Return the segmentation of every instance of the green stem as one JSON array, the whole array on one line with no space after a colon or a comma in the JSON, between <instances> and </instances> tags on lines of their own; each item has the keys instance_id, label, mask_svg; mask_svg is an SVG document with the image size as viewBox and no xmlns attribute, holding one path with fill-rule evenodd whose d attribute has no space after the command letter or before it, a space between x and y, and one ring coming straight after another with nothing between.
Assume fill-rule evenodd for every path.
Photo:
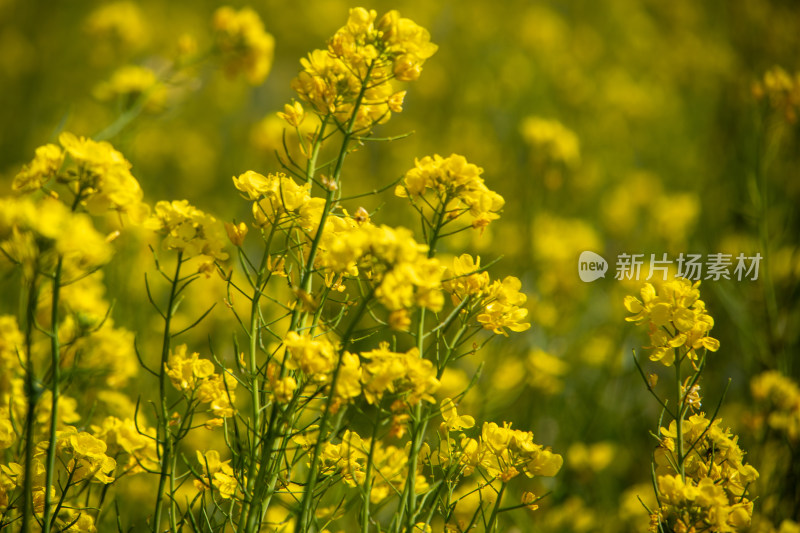
<instances>
[{"instance_id":1,"label":"green stem","mask_svg":"<svg viewBox=\"0 0 800 533\"><path fill-rule=\"evenodd\" d=\"M271 244L276 228L273 224L265 243L264 251L253 288L249 334L249 354L250 388L253 418L252 423L253 438L250 453L246 495L252 496L256 480L256 469L260 466L256 460L258 454L259 442L263 447L263 442L261 438L261 387L260 383L257 358L258 348L258 339L260 335L260 322L259 303L263 288L271 276L265 272L269 257ZM248 517L252 497L248 497L242 507L240 516Z\"/></svg>"},{"instance_id":2,"label":"green stem","mask_svg":"<svg viewBox=\"0 0 800 533\"><path fill-rule=\"evenodd\" d=\"M33 498L32 489L33 485L32 464L34 449L34 434L35 410L40 394L39 390L35 383L33 361L31 356L32 350L35 307L37 292L36 276L35 272L29 284L26 307L25 342L25 359L26 363L25 376L25 393L27 402L25 440L25 448L21 531L27 533L31 531L33 512Z\"/></svg>"},{"instance_id":3,"label":"green stem","mask_svg":"<svg viewBox=\"0 0 800 533\"><path fill-rule=\"evenodd\" d=\"M171 475L173 448L174 443L169 428L169 411L167 399L167 378L165 366L168 362L171 340L170 330L171 320L173 316L178 283L180 276L180 270L182 263L182 252L178 252L175 274L172 280L169 302L165 314L165 321L159 377L160 404L159 431L163 440L161 442L161 467L158 490L156 496L156 503L154 519L152 524L153 532L159 530L162 514L162 505L163 495L167 480ZM170 525L173 531L177 531L174 513L174 500L170 497Z\"/></svg>"},{"instance_id":4,"label":"green stem","mask_svg":"<svg viewBox=\"0 0 800 533\"><path fill-rule=\"evenodd\" d=\"M676 358L675 362L676 382L677 413L676 424L676 433L677 463L682 480L685 482L685 473L682 424L684 415L684 408L681 387L681 368L682 358Z\"/></svg>"},{"instance_id":5,"label":"green stem","mask_svg":"<svg viewBox=\"0 0 800 533\"><path fill-rule=\"evenodd\" d=\"M366 464L366 468L364 486L364 502L362 510L362 533L368 533L369 529L370 503L370 498L372 486L372 472L374 467L373 460L375 447L378 435L378 430L380 423L380 417L381 413L380 402L376 406L376 416L373 428L372 436Z\"/></svg>"},{"instance_id":6,"label":"green stem","mask_svg":"<svg viewBox=\"0 0 800 533\"><path fill-rule=\"evenodd\" d=\"M295 527L295 533L307 531L310 524L310 511L322 447L325 437L326 428L329 420L339 374L342 364L342 357L349 344L351 338L356 326L372 299L374 288L362 301L342 339L338 360L332 375L327 398L319 425L319 431L317 440L315 444L312 459L307 478L301 506L301 511Z\"/></svg>"},{"instance_id":7,"label":"green stem","mask_svg":"<svg viewBox=\"0 0 800 533\"><path fill-rule=\"evenodd\" d=\"M63 258L59 256L53 278L51 300L51 371L52 375L51 394L51 415L48 445L46 455L46 472L44 502L43 531L49 533L52 526L51 522L52 512L51 508L52 500L51 488L55 471L56 437L58 418L58 401L60 393L60 350L58 320L58 311L61 276L63 264Z\"/></svg>"},{"instance_id":8,"label":"green stem","mask_svg":"<svg viewBox=\"0 0 800 533\"><path fill-rule=\"evenodd\" d=\"M491 533L493 531L496 520L500 506L503 494L507 483L503 482L499 491L497 495L497 498L491 514L489 522L486 529L487 533Z\"/></svg>"}]
</instances>

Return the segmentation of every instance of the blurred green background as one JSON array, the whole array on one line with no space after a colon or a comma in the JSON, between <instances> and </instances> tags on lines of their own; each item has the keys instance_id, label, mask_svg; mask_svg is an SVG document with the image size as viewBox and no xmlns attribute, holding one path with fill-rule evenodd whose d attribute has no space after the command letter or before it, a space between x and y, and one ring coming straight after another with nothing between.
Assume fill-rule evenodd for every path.
<instances>
[{"instance_id":1,"label":"blurred green background","mask_svg":"<svg viewBox=\"0 0 800 533\"><path fill-rule=\"evenodd\" d=\"M521 277L534 326L526 333L499 340L448 378L456 385L484 362L481 378L462 409L483 420L509 420L564 455L567 462L539 511L514 515L522 531L643 531L649 522L635 496L652 501L648 472L659 412L632 364L631 350L647 343L645 334L623 320L622 296L637 292L641 283L614 280L614 260L619 253L726 253L764 256L758 281L707 281L701 288L723 348L711 357L702 384L707 410L712 411L730 377L731 384L720 415L737 431L751 463L762 472L753 531L775 532L784 519L800 520L800 473L779 466L799 464L798 441L769 431L749 389L750 378L772 368L797 380L800 260L798 210L800 192L797 112L800 88L783 100L757 96L752 88L776 65L792 75L800 69L800 6L794 0L503 1L361 2L381 13L394 8L429 30L440 51L426 63L420 81L409 85L403 113L375 131L377 135L414 134L396 142L367 144L350 158L342 183L351 192L373 189L399 178L422 155L459 153L485 169L486 184L507 199L503 216L480 236L451 240L447 253L479 253L485 261L503 255L494 273ZM219 3L206 1L80 2L0 0L0 193L9 195L11 179L41 143L53 142L62 129L89 136L102 131L131 104L123 98L104 99L98 87L123 65L142 65L162 74L182 51L207 48L211 42L210 18ZM318 47L346 21L349 4L338 0L291 3L269 0L230 4L254 7L277 42L272 70L265 82L253 88L242 78L228 78L213 59L191 67L166 87L161 104L148 107L109 141L127 156L149 202L185 198L224 221L248 219L248 204L239 200L230 178L250 169L265 173L281 170L274 153L281 148L281 121L274 115L294 96L289 85L299 68L299 58ZM117 324L147 332L149 317L128 310L143 307L140 270L150 269L147 252L126 262L116 261L106 276L110 296L137 303L114 312ZM387 195L361 200L382 223L404 224L410 213L403 200ZM596 251L611 262L607 278L588 284L577 278L577 258L582 250ZM201 344L211 330L223 343L232 320L217 308L215 324L193 334ZM196 296L198 307L223 295L220 287ZM141 247L134 238L125 242L131 255ZM109 4L126 15L118 20L108 14ZM662 372L654 363L645 363L648 372Z\"/></svg>"}]
</instances>

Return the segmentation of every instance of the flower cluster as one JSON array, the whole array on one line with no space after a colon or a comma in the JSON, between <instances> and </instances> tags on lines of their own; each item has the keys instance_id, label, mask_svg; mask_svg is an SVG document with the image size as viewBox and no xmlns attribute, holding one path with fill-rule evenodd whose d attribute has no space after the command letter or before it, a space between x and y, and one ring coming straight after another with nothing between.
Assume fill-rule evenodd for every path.
<instances>
[{"instance_id":1,"label":"flower cluster","mask_svg":"<svg viewBox=\"0 0 800 533\"><path fill-rule=\"evenodd\" d=\"M225 233L221 224L213 217L190 205L187 200L169 202L161 201L156 204L153 215L146 221L146 227L164 234L163 248L178 251L183 254L184 259L188 259L198 256L203 256L211 260L226 260L229 256L224 252L225 240Z\"/></svg>"},{"instance_id":2,"label":"flower cluster","mask_svg":"<svg viewBox=\"0 0 800 533\"><path fill-rule=\"evenodd\" d=\"M210 360L200 358L198 353L187 354L187 345L179 345L170 355L165 367L166 374L175 388L202 404L209 404L209 408L214 417L225 418L234 416L235 389L238 382L230 373L216 374L214 365Z\"/></svg>"},{"instance_id":3,"label":"flower cluster","mask_svg":"<svg viewBox=\"0 0 800 533\"><path fill-rule=\"evenodd\" d=\"M224 6L217 9L213 17L213 25L215 32L215 42L223 56L224 68L229 75L234 76L242 71L250 84L257 85L263 82L271 69L274 51L274 37L264 30L263 24L257 13L251 8L244 8L238 11L229 6Z\"/></svg>"},{"instance_id":4,"label":"flower cluster","mask_svg":"<svg viewBox=\"0 0 800 533\"><path fill-rule=\"evenodd\" d=\"M196 455L203 472L203 476L199 479L194 479L194 486L199 491L211 489L220 497L224 499L230 499L236 497L239 483L233 469L230 465L230 461L221 461L219 453L215 450L210 450L204 453L197 450ZM246 478L242 480L246 484Z\"/></svg>"},{"instance_id":5,"label":"flower cluster","mask_svg":"<svg viewBox=\"0 0 800 533\"><path fill-rule=\"evenodd\" d=\"M469 162L461 155L453 154L445 159L437 154L432 157L428 156L415 160L415 167L407 172L401 185L396 186L395 194L400 197L407 197L413 200L425 196L429 190L433 193L444 210L445 221L453 220L466 213L470 215L473 228L482 228L500 217L498 213L506 203L502 196L488 188L481 176L483 169Z\"/></svg>"},{"instance_id":6,"label":"flower cluster","mask_svg":"<svg viewBox=\"0 0 800 533\"><path fill-rule=\"evenodd\" d=\"M753 378L750 384L753 398L760 404L765 406L767 414L766 422L769 427L786 435L790 441L795 442L800 438L800 388L794 381L777 371L773 370L763 373Z\"/></svg>"},{"instance_id":7,"label":"flower cluster","mask_svg":"<svg viewBox=\"0 0 800 533\"><path fill-rule=\"evenodd\" d=\"M528 477L541 476L551 477L557 474L563 464L563 457L533 442L533 433L514 429L507 422L500 426L493 422L485 422L477 439L467 437L461 430L471 428L474 424L474 418L467 416L459 416L451 399L445 398L441 403L441 413L444 420L440 430L444 435L438 453L434 458L442 465L457 464L462 466L464 475L469 476L477 469L484 475L487 482L496 479L506 482L523 473Z\"/></svg>"},{"instance_id":8,"label":"flower cluster","mask_svg":"<svg viewBox=\"0 0 800 533\"><path fill-rule=\"evenodd\" d=\"M156 447L155 433L153 429L140 426L133 419L127 418L123 420L113 416L105 417L99 426L95 425L91 427L93 435L107 444L107 453L118 459L127 456L127 461L124 466L124 473L129 474L140 473L157 468L159 460Z\"/></svg>"},{"instance_id":9,"label":"flower cluster","mask_svg":"<svg viewBox=\"0 0 800 533\"><path fill-rule=\"evenodd\" d=\"M363 393L368 403L377 404L387 393L401 395L409 405L414 405L423 400L432 402L434 393L439 386L435 367L430 361L420 358L416 348L404 353L391 352L383 342L379 348L356 355L346 351L342 353L335 394L338 399L346 401L357 397ZM290 331L283 342L288 354L286 365L289 369L302 371L310 384L325 385L329 383L338 359L336 347L323 337L313 338ZM297 383L292 376L279 377L275 371L270 371L269 376L274 395L283 402L297 389Z\"/></svg>"},{"instance_id":10,"label":"flower cluster","mask_svg":"<svg viewBox=\"0 0 800 533\"><path fill-rule=\"evenodd\" d=\"M295 332L288 332L283 343L289 355L287 362L289 368L301 370L313 383L328 383L336 362L336 349L329 341L321 337L313 338L306 335L300 335Z\"/></svg>"},{"instance_id":11,"label":"flower cluster","mask_svg":"<svg viewBox=\"0 0 800 533\"><path fill-rule=\"evenodd\" d=\"M318 265L336 274L345 273L356 275L360 270L376 283L375 297L389 310L398 311L411 308L414 304L437 312L444 304L440 289L443 270L438 260L427 256L427 247L416 242L411 231L404 228L393 228L384 225L376 226L368 222L359 225L353 218L328 217L322 239L322 252L318 257Z\"/></svg>"},{"instance_id":12,"label":"flower cluster","mask_svg":"<svg viewBox=\"0 0 800 533\"><path fill-rule=\"evenodd\" d=\"M507 335L506 328L515 332L521 332L530 328L530 323L524 321L528 313L527 309L520 307L527 301L527 296L520 291L521 281L512 275L500 280L492 281L488 273L480 268L480 258L474 258L466 253L453 259L453 266L445 270L443 276L444 280L442 286L450 294L454 305L459 305L466 299L471 299L473 307L479 310L477 320L484 329L490 330L497 334Z\"/></svg>"},{"instance_id":13,"label":"flower cluster","mask_svg":"<svg viewBox=\"0 0 800 533\"><path fill-rule=\"evenodd\" d=\"M347 430L343 434L340 443L325 442L323 446L320 473L330 476L336 474L341 475L344 483L351 487L363 486L367 481L367 463L372 463L372 476L370 480L370 501L377 504L398 491L402 491L409 474L408 457L408 450L363 437L353 431ZM316 442L317 436L311 431L309 435L295 438L295 442L306 450ZM428 481L421 472L423 464L419 463L415 488L421 493L428 489Z\"/></svg>"},{"instance_id":14,"label":"flower cluster","mask_svg":"<svg viewBox=\"0 0 800 533\"><path fill-rule=\"evenodd\" d=\"M346 25L339 29L331 39L327 50L316 50L301 60L302 70L292 82L292 87L303 101L311 105L315 112L322 116L333 115L340 124L347 124L351 121L350 129L354 132L367 132L373 125L387 121L393 112L401 112L405 91L396 91L391 82L393 78L402 81L413 81L419 77L424 62L436 52L437 46L430 42L429 32L409 19L400 17L398 12L390 11L378 20L376 11L355 7L351 11Z\"/></svg>"},{"instance_id":15,"label":"flower cluster","mask_svg":"<svg viewBox=\"0 0 800 533\"><path fill-rule=\"evenodd\" d=\"M113 473L116 467L116 461L106 454L107 450L106 442L86 432L77 431L73 429L63 432L59 437L59 446L62 450L71 452L72 457L67 466L67 470L71 473L73 480L78 481L91 478L106 484L114 481Z\"/></svg>"},{"instance_id":16,"label":"flower cluster","mask_svg":"<svg viewBox=\"0 0 800 533\"><path fill-rule=\"evenodd\" d=\"M728 429L721 428L721 419L709 420L701 413L682 421L682 449L687 451L683 465L683 478L675 468L675 451L677 447L678 434L676 421L672 421L669 428L661 428L662 439L655 453L659 495L663 496L661 514L667 521L674 522L677 531L711 526L712 531L737 531L749 525L753 505L748 496L748 485L758 477L758 471L744 461L744 452L738 447L738 438Z\"/></svg>"},{"instance_id":17,"label":"flower cluster","mask_svg":"<svg viewBox=\"0 0 800 533\"><path fill-rule=\"evenodd\" d=\"M282 173L263 175L253 171L248 171L233 179L234 185L246 199L253 201L252 211L257 226L278 225L294 217L299 217L301 227L310 230L318 223L324 203L324 199L311 197L310 192L311 184L299 185L291 178Z\"/></svg>"},{"instance_id":18,"label":"flower cluster","mask_svg":"<svg viewBox=\"0 0 800 533\"><path fill-rule=\"evenodd\" d=\"M440 383L436 376L436 369L430 361L419 357L419 352L416 348L404 353L391 352L387 343L382 343L379 348L368 352L361 352L360 357L369 360L362 365L362 372L363 392L368 402L373 404L379 401L385 393L405 393L406 402L412 406L423 400L430 402L435 401L432 395L438 388Z\"/></svg>"},{"instance_id":19,"label":"flower cluster","mask_svg":"<svg viewBox=\"0 0 800 533\"><path fill-rule=\"evenodd\" d=\"M36 150L34 160L23 168L15 177L12 185L15 191L32 192L43 188L53 179L68 186L76 198L75 203L83 205L91 214L102 214L110 208L126 214L135 222L140 222L147 216L148 208L142 201L143 193L138 182L130 172L131 164L111 144L77 136L68 132L63 132L59 137L60 147L53 144L44 145ZM67 155L74 164L62 167Z\"/></svg>"},{"instance_id":20,"label":"flower cluster","mask_svg":"<svg viewBox=\"0 0 800 533\"><path fill-rule=\"evenodd\" d=\"M704 302L700 300L699 281L693 284L688 280L680 278L663 284L658 294L652 284L646 283L641 290L641 300L631 296L626 296L624 302L625 308L634 315L625 319L637 323L648 322L652 353L650 355L651 361L659 361L666 366L671 366L675 360L675 349L681 349L680 357L687 356L694 364L698 359L697 350L718 351L720 341L707 335L714 325L714 319L707 313Z\"/></svg>"}]
</instances>

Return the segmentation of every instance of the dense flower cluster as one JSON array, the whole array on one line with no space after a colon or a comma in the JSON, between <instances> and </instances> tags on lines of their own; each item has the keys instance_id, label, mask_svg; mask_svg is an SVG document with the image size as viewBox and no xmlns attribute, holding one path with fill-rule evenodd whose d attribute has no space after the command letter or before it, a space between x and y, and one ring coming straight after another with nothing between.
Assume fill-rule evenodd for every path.
<instances>
[{"instance_id":1,"label":"dense flower cluster","mask_svg":"<svg viewBox=\"0 0 800 533\"><path fill-rule=\"evenodd\" d=\"M672 523L675 531L689 531L693 526L698 530L705 528L720 532L741 531L749 525L754 503L748 497L748 485L758 477L756 469L744 461L744 452L738 447L738 437L732 434L731 430L721 428L721 419L709 420L701 413L683 420L682 435L683 447L688 453L683 465L685 477L675 470L675 453L678 435L676 421L671 422L669 429L661 427L661 442L655 453L658 489L662 499L661 513L664 519Z\"/></svg>"},{"instance_id":2,"label":"dense flower cluster","mask_svg":"<svg viewBox=\"0 0 800 533\"><path fill-rule=\"evenodd\" d=\"M465 299L472 299L472 306L480 310L476 320L485 328L497 334L507 335L506 329L516 332L521 332L530 328L530 323L524 321L528 313L527 309L520 307L527 301L527 296L520 291L521 283L519 279L513 276L508 276L502 280L491 280L487 271L480 269L480 258L474 258L466 253L453 259L453 267L444 270L442 287L450 294L454 305L458 305Z\"/></svg>"},{"instance_id":3,"label":"dense flower cluster","mask_svg":"<svg viewBox=\"0 0 800 533\"><path fill-rule=\"evenodd\" d=\"M362 352L360 356L368 361L362 365L363 392L368 402L373 404L379 401L385 393L404 393L407 404L414 405L423 400L431 402L435 401L432 395L438 388L440 383L436 376L436 369L430 361L420 358L419 352L416 348L404 353L390 352L388 344L382 343L379 348L368 352Z\"/></svg>"},{"instance_id":4,"label":"dense flower cluster","mask_svg":"<svg viewBox=\"0 0 800 533\"><path fill-rule=\"evenodd\" d=\"M63 132L59 137L60 146L50 144L37 148L34 160L23 168L16 176L12 185L15 191L32 192L43 188L52 180L66 184L76 197L75 203L83 205L91 214L101 214L110 209L125 213L135 222L140 222L147 216L148 208L142 201L143 193L138 182L130 172L131 164L111 144L77 136L68 132ZM63 167L68 155L71 164Z\"/></svg>"},{"instance_id":5,"label":"dense flower cluster","mask_svg":"<svg viewBox=\"0 0 800 533\"><path fill-rule=\"evenodd\" d=\"M335 394L340 400L350 400L363 394L368 403L375 404L386 394L395 394L403 398L408 405L414 405L423 400L431 402L440 383L436 376L436 369L430 361L420 358L417 348L404 353L391 352L384 342L379 348L356 355L346 351L342 353ZM288 368L302 371L308 383L319 385L329 384L338 359L337 351L333 344L323 337L312 338L289 331L283 343L289 356L286 362ZM284 401L297 389L297 381L291 376L280 378L273 373L270 377L274 395Z\"/></svg>"},{"instance_id":6,"label":"dense flower cluster","mask_svg":"<svg viewBox=\"0 0 800 533\"><path fill-rule=\"evenodd\" d=\"M107 454L117 458L118 465L121 459L127 457L123 473L128 474L142 473L156 468L158 464L158 458L154 430L138 424L131 418L122 419L112 416L108 416L102 420L99 426L93 425L91 429L94 436L107 444Z\"/></svg>"},{"instance_id":7,"label":"dense flower cluster","mask_svg":"<svg viewBox=\"0 0 800 533\"><path fill-rule=\"evenodd\" d=\"M234 185L246 199L253 201L252 211L257 226L278 225L293 218L298 218L301 227L309 230L318 223L325 201L321 198L313 198L310 194L311 183L300 186L291 178L282 173L263 175L253 171L248 171L233 179Z\"/></svg>"},{"instance_id":8,"label":"dense flower cluster","mask_svg":"<svg viewBox=\"0 0 800 533\"><path fill-rule=\"evenodd\" d=\"M229 75L234 76L240 72L244 74L250 84L257 85L264 81L271 69L274 51L274 38L264 30L263 24L257 13L251 8L244 8L238 11L229 6L222 6L214 13L213 22L216 44L223 56L224 68Z\"/></svg>"},{"instance_id":9,"label":"dense flower cluster","mask_svg":"<svg viewBox=\"0 0 800 533\"><path fill-rule=\"evenodd\" d=\"M444 420L440 430L445 438L441 441L438 453L431 458L442 466L453 464L461 465L463 474L469 477L478 469L488 482L497 479L507 482L522 473L531 478L535 476L555 476L563 464L563 457L532 441L534 433L513 429L508 422L500 426L493 422L484 422L478 439L467 437L462 431L475 425L472 417L459 415L451 399L445 398L441 403L441 413Z\"/></svg>"},{"instance_id":10,"label":"dense flower cluster","mask_svg":"<svg viewBox=\"0 0 800 533\"><path fill-rule=\"evenodd\" d=\"M211 489L220 497L224 499L230 499L236 496L239 483L235 474L229 460L221 461L219 453L215 450L210 450L204 453L197 450L197 459L202 469L203 475L200 479L194 479L194 487L199 491ZM246 478L242 481L246 482Z\"/></svg>"},{"instance_id":11,"label":"dense flower cluster","mask_svg":"<svg viewBox=\"0 0 800 533\"><path fill-rule=\"evenodd\" d=\"M322 239L321 251L318 261L319 265L337 274L345 273L356 276L359 271L367 275L376 285L375 297L389 310L396 311L410 308L415 305L436 311L442 308L444 301L440 288L443 269L437 259L427 257L427 246L417 243L411 231L404 228L393 228L384 225L376 226L367 221L360 225L351 217L328 217Z\"/></svg>"},{"instance_id":12,"label":"dense flower cluster","mask_svg":"<svg viewBox=\"0 0 800 533\"><path fill-rule=\"evenodd\" d=\"M225 233L221 224L213 217L190 205L187 200L169 202L161 201L157 203L151 216L146 222L147 227L164 234L163 245L164 249L180 251L185 259L203 255L210 260L225 260L229 256L224 252L225 240Z\"/></svg>"},{"instance_id":13,"label":"dense flower cluster","mask_svg":"<svg viewBox=\"0 0 800 533\"><path fill-rule=\"evenodd\" d=\"M170 355L165 368L166 373L175 388L202 404L209 404L209 409L214 417L225 418L234 416L235 389L238 381L229 373L217 374L213 363L209 360L200 358L198 353L187 354L187 345L179 345Z\"/></svg>"},{"instance_id":14,"label":"dense flower cluster","mask_svg":"<svg viewBox=\"0 0 800 533\"><path fill-rule=\"evenodd\" d=\"M401 112L405 91L396 91L391 80L412 81L419 77L424 62L436 52L437 46L430 42L429 32L409 19L400 17L398 11L390 11L378 20L376 11L362 8L353 8L346 25L338 30L331 39L327 50L316 50L300 61L303 69L291 84L301 100L311 105L314 111L322 116L333 115L340 124L348 124L352 119L351 132L367 132L374 125L387 121L393 112ZM296 111L292 116L300 115Z\"/></svg>"},{"instance_id":15,"label":"dense flower cluster","mask_svg":"<svg viewBox=\"0 0 800 533\"><path fill-rule=\"evenodd\" d=\"M503 197L488 188L481 176L483 169L469 162L461 155L453 154L446 158L436 155L415 160L415 167L407 172L401 185L396 186L395 195L414 200L424 196L430 190L444 208L445 220L456 219L467 212L471 218L471 223L474 228L482 228L499 218L499 212L505 204Z\"/></svg>"},{"instance_id":16,"label":"dense flower cluster","mask_svg":"<svg viewBox=\"0 0 800 533\"><path fill-rule=\"evenodd\" d=\"M631 296L625 296L624 305L628 311L636 314L625 319L637 323L648 322L652 353L649 358L654 361L659 361L667 367L675 362L675 349L682 349L681 358L685 354L693 363L698 360L697 350L718 351L719 341L707 335L713 327L715 321L707 312L703 301L699 299L699 281L693 284L688 280L681 278L663 284L658 294L652 284L646 283L641 290L641 300Z\"/></svg>"}]
</instances>

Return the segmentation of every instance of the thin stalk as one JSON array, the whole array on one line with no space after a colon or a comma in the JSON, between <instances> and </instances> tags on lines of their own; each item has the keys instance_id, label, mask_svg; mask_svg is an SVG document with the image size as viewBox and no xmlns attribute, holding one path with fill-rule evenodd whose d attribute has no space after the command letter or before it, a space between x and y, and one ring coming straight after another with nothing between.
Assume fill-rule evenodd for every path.
<instances>
[{"instance_id":1,"label":"thin stalk","mask_svg":"<svg viewBox=\"0 0 800 533\"><path fill-rule=\"evenodd\" d=\"M334 368L329 387L329 391L319 425L319 433L314 449L303 496L300 515L295 527L295 533L307 531L309 524L311 503L316 482L316 474L319 464L324 437L332 406L339 374L342 364L342 357L355 330L356 326L372 299L374 288L362 301L342 339L338 362Z\"/></svg>"},{"instance_id":2,"label":"thin stalk","mask_svg":"<svg viewBox=\"0 0 800 533\"><path fill-rule=\"evenodd\" d=\"M33 512L32 489L33 475L31 474L34 449L34 444L33 440L34 434L35 410L40 394L35 382L33 362L31 355L33 340L33 330L37 289L36 276L35 272L29 284L26 307L25 342L25 358L26 362L25 377L25 392L27 403L25 439L24 477L23 482L22 513L21 532L27 533L31 531Z\"/></svg>"},{"instance_id":3,"label":"thin stalk","mask_svg":"<svg viewBox=\"0 0 800 533\"><path fill-rule=\"evenodd\" d=\"M264 283L265 271L269 257L270 247L275 231L275 225L272 225L269 235L266 241L262 258L253 287L254 291L251 301L251 311L249 333L249 369L251 381L250 386L253 420L252 419L253 443L250 452L250 459L247 487L247 494L251 494L256 480L255 470L257 466L256 458L261 437L261 389L257 359L258 347L258 340L260 333L260 314L259 303ZM247 516L249 501L242 506L241 516Z\"/></svg>"},{"instance_id":4,"label":"thin stalk","mask_svg":"<svg viewBox=\"0 0 800 533\"><path fill-rule=\"evenodd\" d=\"M497 495L497 498L490 517L489 522L486 529L487 533L491 533L493 531L496 520L500 506L503 494L507 483L503 482L499 491Z\"/></svg>"},{"instance_id":5,"label":"thin stalk","mask_svg":"<svg viewBox=\"0 0 800 533\"><path fill-rule=\"evenodd\" d=\"M675 362L676 382L677 408L676 428L677 452L677 463L682 480L685 482L685 473L682 423L684 414L684 410L681 387L681 368L682 358L676 358Z\"/></svg>"},{"instance_id":6,"label":"thin stalk","mask_svg":"<svg viewBox=\"0 0 800 533\"><path fill-rule=\"evenodd\" d=\"M52 500L51 488L55 471L56 439L58 416L58 403L60 392L60 350L58 320L58 311L60 287L63 262L63 258L59 256L53 278L51 296L51 329L50 333L51 343L51 371L52 375L51 394L51 415L48 445L46 455L45 494L43 522L44 532L49 533L52 526L51 522L52 512L51 508Z\"/></svg>"},{"instance_id":7,"label":"thin stalk","mask_svg":"<svg viewBox=\"0 0 800 533\"><path fill-rule=\"evenodd\" d=\"M373 470L374 466L373 461L375 446L377 440L381 414L380 405L380 401L376 407L376 417L374 422L371 442L366 464L366 468L364 484L364 504L362 510L362 533L369 533L370 499L372 484Z\"/></svg>"},{"instance_id":8,"label":"thin stalk","mask_svg":"<svg viewBox=\"0 0 800 533\"><path fill-rule=\"evenodd\" d=\"M167 401L167 379L165 366L168 362L171 338L170 331L171 320L173 316L176 296L182 261L182 252L178 252L175 274L172 280L169 301L165 313L165 321L159 377L160 404L159 431L162 435L161 448L161 466L155 511L152 527L154 532L160 527L163 495L167 480L171 475L172 457L174 452L172 436L169 429L169 409ZM174 507L174 499L170 497L170 526L172 531L176 531Z\"/></svg>"}]
</instances>

